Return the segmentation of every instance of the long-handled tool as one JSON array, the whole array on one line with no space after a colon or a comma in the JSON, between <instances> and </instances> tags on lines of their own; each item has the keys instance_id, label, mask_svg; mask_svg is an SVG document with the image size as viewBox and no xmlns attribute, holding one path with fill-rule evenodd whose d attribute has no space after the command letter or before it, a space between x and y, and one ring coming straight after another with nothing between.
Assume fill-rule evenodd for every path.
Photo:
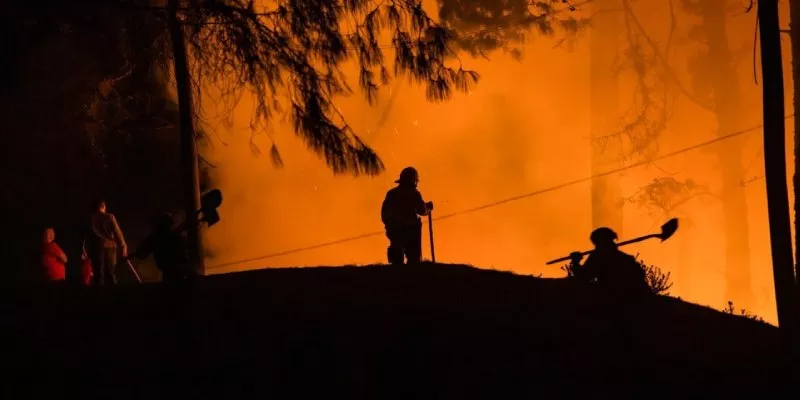
<instances>
[{"instance_id":1,"label":"long-handled tool","mask_svg":"<svg viewBox=\"0 0 800 400\"><path fill-rule=\"evenodd\" d=\"M128 266L138 282L139 284L140 282L141 285L142 281L136 269L128 257L125 260Z\"/></svg>"},{"instance_id":2,"label":"long-handled tool","mask_svg":"<svg viewBox=\"0 0 800 400\"><path fill-rule=\"evenodd\" d=\"M434 244L433 228L432 217L432 211L429 211L428 216L429 236L430 240L430 244L432 263L436 263Z\"/></svg>"},{"instance_id":3,"label":"long-handled tool","mask_svg":"<svg viewBox=\"0 0 800 400\"><path fill-rule=\"evenodd\" d=\"M652 238L659 238L663 242L670 238L678 229L678 219L676 218L671 219L661 226L661 232L656 234L651 234L632 239L618 243L617 246L622 246L643 241ZM549 261L545 265L549 265L565 261L570 260L570 255ZM579 253L583 256L592 253L593 249Z\"/></svg>"}]
</instances>

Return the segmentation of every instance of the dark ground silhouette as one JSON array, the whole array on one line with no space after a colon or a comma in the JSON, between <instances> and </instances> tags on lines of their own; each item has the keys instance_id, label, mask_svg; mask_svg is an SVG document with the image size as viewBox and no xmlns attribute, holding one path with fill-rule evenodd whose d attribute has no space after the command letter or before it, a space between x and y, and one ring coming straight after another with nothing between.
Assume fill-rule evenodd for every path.
<instances>
[{"instance_id":1,"label":"dark ground silhouette","mask_svg":"<svg viewBox=\"0 0 800 400\"><path fill-rule=\"evenodd\" d=\"M4 383L1 387L6 399L54 394L61 398L91 395L134 397L255 397L299 398L314 395L377 398L545 398L584 394L595 398L618 393L644 398L705 393L768 393L780 389L778 328L665 297L656 298L643 314L621 317L595 287L561 279L540 279L466 267L425 265L415 268L386 266L264 270L207 277L191 288L147 285L92 288L58 287L2 295Z\"/></svg>"}]
</instances>

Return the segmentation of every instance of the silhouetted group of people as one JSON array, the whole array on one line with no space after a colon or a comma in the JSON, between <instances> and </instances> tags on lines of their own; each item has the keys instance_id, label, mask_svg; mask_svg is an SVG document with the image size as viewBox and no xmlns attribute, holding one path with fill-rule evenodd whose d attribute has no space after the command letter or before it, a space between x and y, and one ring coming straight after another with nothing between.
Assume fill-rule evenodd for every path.
<instances>
[{"instance_id":1,"label":"silhouetted group of people","mask_svg":"<svg viewBox=\"0 0 800 400\"><path fill-rule=\"evenodd\" d=\"M381 217L389 243L387 257L390 265L419 265L422 260L422 222L420 216L429 216L433 209L433 202L425 201L418 189L419 173L414 167L408 167L402 170L396 186L387 192L381 208ZM602 286L624 295L640 295L649 292L644 270L634 257L620 251L616 245L617 235L611 228L601 227L591 232L590 239L595 246L585 263L581 264L583 253L575 252L570 255L571 262L570 266L575 278L584 281L595 281ZM114 214L108 213L105 201L99 201L91 216L84 236L82 253L85 264L83 278L84 284L117 284L116 269L119 256L128 261L128 246ZM165 282L190 281L196 274L191 265L184 239L179 229L175 229L173 215L164 212L153 220L153 233L143 241L133 256L143 260L152 254ZM41 263L43 274L48 281L63 281L65 277L66 254L55 242L55 232L51 227L44 230L41 254Z\"/></svg>"},{"instance_id":2,"label":"silhouetted group of people","mask_svg":"<svg viewBox=\"0 0 800 400\"><path fill-rule=\"evenodd\" d=\"M127 243L115 216L107 211L107 203L102 200L97 202L93 211L82 233L82 283L86 285L92 284L97 286L117 284L116 268L120 258L126 262L133 256L143 260L152 254L156 265L162 273L162 280L167 283L190 280L195 274L189 261L186 245L180 233L173 229L174 220L171 214L165 213L156 217L153 222L153 233L143 241L136 252L129 257ZM55 241L55 230L49 227L44 229L41 253L41 276L45 281L59 282L66 280L66 264L68 260L66 254Z\"/></svg>"},{"instance_id":3,"label":"silhouetted group of people","mask_svg":"<svg viewBox=\"0 0 800 400\"><path fill-rule=\"evenodd\" d=\"M421 264L422 254L422 222L420 217L429 215L433 208L433 202L425 202L417 187L419 182L419 173L414 167L407 167L401 171L396 187L388 191L382 204L381 216L389 243L387 257L390 265L404 265L404 260L410 265ZM574 274L574 278L586 282L594 282L622 296L639 296L651 293L646 280L645 271L634 257L619 250L616 242L618 238L616 233L608 227L601 227L591 232L590 239L595 248L582 265L583 254L576 252L570 254L571 263L570 267Z\"/></svg>"}]
</instances>

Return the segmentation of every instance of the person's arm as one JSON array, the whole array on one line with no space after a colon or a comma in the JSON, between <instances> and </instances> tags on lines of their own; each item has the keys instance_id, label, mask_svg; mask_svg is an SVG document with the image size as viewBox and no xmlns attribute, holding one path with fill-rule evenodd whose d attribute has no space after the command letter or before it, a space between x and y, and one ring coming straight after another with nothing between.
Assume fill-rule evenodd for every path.
<instances>
[{"instance_id":1,"label":"person's arm","mask_svg":"<svg viewBox=\"0 0 800 400\"><path fill-rule=\"evenodd\" d=\"M391 196L391 192L386 194L386 196L382 204L381 211L381 217L382 223L387 226L391 218L390 215L390 200Z\"/></svg>"},{"instance_id":2,"label":"person's arm","mask_svg":"<svg viewBox=\"0 0 800 400\"><path fill-rule=\"evenodd\" d=\"M121 248L122 253L123 257L127 257L127 244L124 238L124 236L120 228L114 215L110 215L114 230L116 239Z\"/></svg>"},{"instance_id":3,"label":"person's arm","mask_svg":"<svg viewBox=\"0 0 800 400\"><path fill-rule=\"evenodd\" d=\"M582 280L590 281L597 277L597 263L596 259L593 254L589 254L585 262L577 270L576 276L579 276Z\"/></svg>"},{"instance_id":4,"label":"person's arm","mask_svg":"<svg viewBox=\"0 0 800 400\"><path fill-rule=\"evenodd\" d=\"M426 203L421 195L421 194L418 190L416 193L415 205L416 213L421 216L425 216L429 214L432 209L432 203Z\"/></svg>"},{"instance_id":5,"label":"person's arm","mask_svg":"<svg viewBox=\"0 0 800 400\"><path fill-rule=\"evenodd\" d=\"M52 243L47 244L45 248L45 253L51 255L59 261L63 263L67 263L67 257L63 250L54 242L50 242Z\"/></svg>"},{"instance_id":6,"label":"person's arm","mask_svg":"<svg viewBox=\"0 0 800 400\"><path fill-rule=\"evenodd\" d=\"M53 247L56 254L56 258L60 260L62 263L66 264L68 261L67 257L64 251L54 242L53 243Z\"/></svg>"}]
</instances>

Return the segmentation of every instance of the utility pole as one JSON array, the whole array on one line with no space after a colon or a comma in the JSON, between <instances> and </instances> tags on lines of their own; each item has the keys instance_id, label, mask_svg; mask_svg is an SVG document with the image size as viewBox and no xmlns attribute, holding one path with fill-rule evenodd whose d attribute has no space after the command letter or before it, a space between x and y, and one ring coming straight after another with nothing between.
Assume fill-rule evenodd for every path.
<instances>
[{"instance_id":1,"label":"utility pole","mask_svg":"<svg viewBox=\"0 0 800 400\"><path fill-rule=\"evenodd\" d=\"M793 257L785 156L785 125L783 73L777 0L761 0L758 4L758 14L761 51L764 134L764 151L770 237L773 266L773 272L779 325L788 344L796 343L798 321L793 267L794 263Z\"/></svg>"},{"instance_id":2,"label":"utility pole","mask_svg":"<svg viewBox=\"0 0 800 400\"><path fill-rule=\"evenodd\" d=\"M174 60L174 73L176 81L179 112L179 126L180 136L184 207L187 221L191 220L187 230L190 260L197 271L203 275L205 271L201 233L198 221L196 222L195 213L201 206L200 199L198 158L193 121L193 107L187 62L184 32L178 19L178 11L180 0L169 0L167 5L168 21Z\"/></svg>"}]
</instances>

